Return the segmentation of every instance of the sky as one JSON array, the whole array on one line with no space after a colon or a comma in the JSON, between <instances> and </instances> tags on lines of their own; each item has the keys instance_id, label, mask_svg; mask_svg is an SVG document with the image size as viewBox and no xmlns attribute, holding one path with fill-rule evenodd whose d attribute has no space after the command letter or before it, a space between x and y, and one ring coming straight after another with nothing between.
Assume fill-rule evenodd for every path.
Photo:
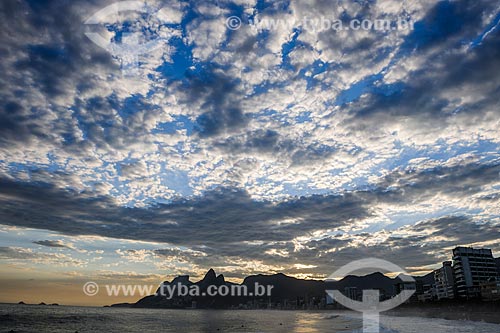
<instances>
[{"instance_id":1,"label":"sky","mask_svg":"<svg viewBox=\"0 0 500 333\"><path fill-rule=\"evenodd\" d=\"M84 281L155 284L185 273L197 280L211 267L233 282L252 274L281 272L295 277L323 279L348 262L373 256L390 260L414 274L425 274L451 258L451 249L458 245L490 248L500 257L500 1L370 0L289 0L149 1L133 10L119 11L115 1L2 0L0 6L0 302L55 302L67 304L102 305L119 301L86 296L80 291ZM304 19L349 21L382 19L413 22L408 29L320 29ZM264 19L283 23L262 27L254 23ZM90 33L100 34L105 48L93 41ZM227 22L233 16L242 24L236 28Z\"/></svg>"}]
</instances>

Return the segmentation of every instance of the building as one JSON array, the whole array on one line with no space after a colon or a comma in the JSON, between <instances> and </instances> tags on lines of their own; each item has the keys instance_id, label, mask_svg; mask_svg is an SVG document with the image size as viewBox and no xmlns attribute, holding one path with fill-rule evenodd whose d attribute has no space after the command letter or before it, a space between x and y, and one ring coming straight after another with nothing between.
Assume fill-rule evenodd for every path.
<instances>
[{"instance_id":1,"label":"building","mask_svg":"<svg viewBox=\"0 0 500 333\"><path fill-rule=\"evenodd\" d=\"M426 302L431 301L434 299L434 295L432 287L431 289L426 290L422 293L417 295L417 298L419 302Z\"/></svg>"},{"instance_id":2,"label":"building","mask_svg":"<svg viewBox=\"0 0 500 333\"><path fill-rule=\"evenodd\" d=\"M486 301L496 301L500 300L500 280L494 280L496 281L485 282L481 284L481 298Z\"/></svg>"},{"instance_id":3,"label":"building","mask_svg":"<svg viewBox=\"0 0 500 333\"><path fill-rule=\"evenodd\" d=\"M417 282L403 281L401 281L394 284L394 294L397 295L404 291L408 290L411 291L415 291L415 293L408 299L407 303L415 302L418 301L418 294L416 293L417 287Z\"/></svg>"},{"instance_id":4,"label":"building","mask_svg":"<svg viewBox=\"0 0 500 333\"><path fill-rule=\"evenodd\" d=\"M430 273L426 274L425 276L417 277L415 278L416 282L416 291L415 295L416 295L418 301L424 302L433 300L434 296L433 287L435 283L434 271Z\"/></svg>"},{"instance_id":5,"label":"building","mask_svg":"<svg viewBox=\"0 0 500 333\"><path fill-rule=\"evenodd\" d=\"M455 280L456 292L456 296L460 298L477 298L481 297L481 284L490 281L496 281L498 276L497 267L491 251L490 249L477 249L466 247L456 247L453 251L453 269Z\"/></svg>"},{"instance_id":6,"label":"building","mask_svg":"<svg viewBox=\"0 0 500 333\"><path fill-rule=\"evenodd\" d=\"M349 298L353 300L359 300L358 291L357 287L345 287L344 290L344 295Z\"/></svg>"},{"instance_id":7,"label":"building","mask_svg":"<svg viewBox=\"0 0 500 333\"><path fill-rule=\"evenodd\" d=\"M434 278L435 282L433 288L433 298L438 300L445 299L453 299L455 295L454 288L455 287L453 270L451 261L444 262L442 267L434 271Z\"/></svg>"}]
</instances>

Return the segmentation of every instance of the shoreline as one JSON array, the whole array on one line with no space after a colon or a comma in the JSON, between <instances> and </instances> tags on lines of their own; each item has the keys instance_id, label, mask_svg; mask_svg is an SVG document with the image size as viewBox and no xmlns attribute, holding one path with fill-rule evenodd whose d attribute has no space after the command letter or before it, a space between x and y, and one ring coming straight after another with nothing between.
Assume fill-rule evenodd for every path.
<instances>
[{"instance_id":1,"label":"shoreline","mask_svg":"<svg viewBox=\"0 0 500 333\"><path fill-rule=\"evenodd\" d=\"M382 315L401 317L413 317L430 318L460 321L485 322L485 323L500 324L500 304L496 302L494 303L460 303L446 302L444 303L428 303L420 305L416 304L406 304L394 309L382 313Z\"/></svg>"},{"instance_id":2,"label":"shoreline","mask_svg":"<svg viewBox=\"0 0 500 333\"><path fill-rule=\"evenodd\" d=\"M500 304L496 303L462 303L458 304L448 303L429 303L425 304L409 304L403 305L395 309L380 313L384 316L428 318L458 321L485 322L485 323L500 324ZM108 309L125 309L176 310L195 311L199 310L204 311L274 311L324 313L334 313L337 315L347 315L350 313L360 313L346 309L283 309L194 309L190 308L180 309L158 308L138 308L130 306L90 306L68 305L58 305L58 307L78 307ZM6 303L2 302L1 305L8 305L42 307L55 307L50 305L30 304Z\"/></svg>"}]
</instances>

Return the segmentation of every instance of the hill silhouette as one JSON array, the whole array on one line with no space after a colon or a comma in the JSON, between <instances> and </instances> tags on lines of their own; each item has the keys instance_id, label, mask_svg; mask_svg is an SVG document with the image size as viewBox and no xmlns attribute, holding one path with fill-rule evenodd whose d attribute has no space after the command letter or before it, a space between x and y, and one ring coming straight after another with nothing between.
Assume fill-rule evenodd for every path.
<instances>
[{"instance_id":1,"label":"hill silhouette","mask_svg":"<svg viewBox=\"0 0 500 333\"><path fill-rule=\"evenodd\" d=\"M326 290L339 290L343 292L349 287L360 295L362 290L377 289L386 297L392 297L394 293L394 285L399 282L399 278L390 278L380 273L375 273L363 276L349 275L338 281L330 281L298 279L281 273L269 275L258 274L246 277L241 284L237 284L225 281L223 274L217 275L211 268L199 282L192 282L188 275L178 276L170 282L166 281L161 284L154 295L146 296L130 307L147 308L212 308L216 309L242 307L260 308L267 307L271 304L277 306L293 308L300 308L319 307L326 302ZM208 296L208 287L213 286L246 286L247 295ZM169 293L168 288L180 288L181 285L191 289L194 285L201 292L196 295L179 295L175 293L170 297L166 297ZM263 286L273 286L270 296L254 296L257 294L255 288L256 284Z\"/></svg>"}]
</instances>

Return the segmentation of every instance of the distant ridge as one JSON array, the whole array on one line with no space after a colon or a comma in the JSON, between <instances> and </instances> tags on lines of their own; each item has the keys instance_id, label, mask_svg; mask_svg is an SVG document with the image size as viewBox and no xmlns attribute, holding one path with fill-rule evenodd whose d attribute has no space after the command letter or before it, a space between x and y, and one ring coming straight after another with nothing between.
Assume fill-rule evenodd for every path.
<instances>
[{"instance_id":1,"label":"distant ridge","mask_svg":"<svg viewBox=\"0 0 500 333\"><path fill-rule=\"evenodd\" d=\"M161 295L153 295L145 297L130 306L140 308L230 308L246 306L261 307L267 304L280 304L284 306L288 305L298 308L311 305L319 305L326 296L326 291L335 289L343 292L347 288L355 288L359 291L370 289L377 289L388 298L394 294L394 285L402 280L398 278L390 278L378 272L363 276L349 275L338 281L307 280L294 278L281 273L269 275L258 274L245 277L241 285L246 285L248 291L253 294L256 283L266 286L270 285L274 286L270 297L235 296L185 296L181 297L175 296L170 299ZM180 284L189 287L195 285L199 287L202 292L206 292L208 287L212 285L218 286L225 285L230 286L236 284L225 281L223 274L217 275L211 268L199 282L192 282L187 274L174 278L171 282L167 281L163 282L157 290L157 294L163 288ZM125 306L121 304L115 306Z\"/></svg>"}]
</instances>

